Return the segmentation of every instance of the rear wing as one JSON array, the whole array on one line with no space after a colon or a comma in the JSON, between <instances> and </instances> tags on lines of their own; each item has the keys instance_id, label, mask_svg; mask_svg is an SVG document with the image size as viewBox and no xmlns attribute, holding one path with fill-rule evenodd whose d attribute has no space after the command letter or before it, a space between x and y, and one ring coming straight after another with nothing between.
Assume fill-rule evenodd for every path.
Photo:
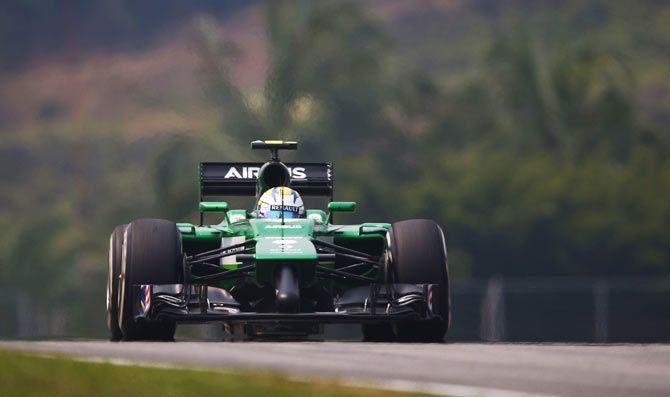
<instances>
[{"instance_id":1,"label":"rear wing","mask_svg":"<svg viewBox=\"0 0 670 397\"><path fill-rule=\"evenodd\" d=\"M205 162L200 164L200 199L209 196L256 196L256 190L257 174L264 163L228 162ZM291 188L306 196L318 196L329 197L332 202L333 191L332 163L285 163L291 174Z\"/></svg>"}]
</instances>

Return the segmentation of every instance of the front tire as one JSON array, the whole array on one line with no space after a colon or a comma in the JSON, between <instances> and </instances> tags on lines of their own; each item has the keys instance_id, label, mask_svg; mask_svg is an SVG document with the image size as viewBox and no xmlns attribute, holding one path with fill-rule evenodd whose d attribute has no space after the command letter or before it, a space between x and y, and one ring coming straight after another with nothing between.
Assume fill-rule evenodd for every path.
<instances>
[{"instance_id":1,"label":"front tire","mask_svg":"<svg viewBox=\"0 0 670 397\"><path fill-rule=\"evenodd\" d=\"M113 231L110 237L108 273L107 292L107 323L110 334L110 341L118 341L122 339L123 335L119 325L118 317L119 293L119 277L121 270L121 266L123 239L124 232L127 225L123 224L116 227Z\"/></svg>"},{"instance_id":2,"label":"front tire","mask_svg":"<svg viewBox=\"0 0 670 397\"><path fill-rule=\"evenodd\" d=\"M407 321L399 322L395 328L397 339L401 341L428 342L442 342L449 327L451 312L451 306L446 245L443 232L439 225L432 220L422 219L415 219L398 222L392 225L390 238L392 261L391 265L392 275L395 283L418 284L440 284L439 292L432 300L438 302L438 313L440 317L429 321Z\"/></svg>"},{"instance_id":3,"label":"front tire","mask_svg":"<svg viewBox=\"0 0 670 397\"><path fill-rule=\"evenodd\" d=\"M119 309L119 327L122 332L124 340L173 340L176 327L175 321L148 322L141 319L136 322L133 311L134 296L133 286L141 284L178 284L182 276L181 267L182 251L180 234L174 222L158 219L139 219L130 223L126 229L123 240L123 252L120 290L122 294Z\"/></svg>"}]
</instances>

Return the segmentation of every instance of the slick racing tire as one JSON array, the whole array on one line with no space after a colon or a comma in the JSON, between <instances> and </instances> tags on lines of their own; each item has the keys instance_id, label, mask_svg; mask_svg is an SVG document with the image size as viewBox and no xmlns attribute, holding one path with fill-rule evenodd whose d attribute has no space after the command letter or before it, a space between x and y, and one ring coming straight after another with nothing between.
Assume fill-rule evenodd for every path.
<instances>
[{"instance_id":1,"label":"slick racing tire","mask_svg":"<svg viewBox=\"0 0 670 397\"><path fill-rule=\"evenodd\" d=\"M119 277L121 270L122 246L125 229L127 225L123 224L116 227L113 231L110 237L108 271L107 294L107 324L110 334L110 341L120 341L123 336L118 324L119 284Z\"/></svg>"},{"instance_id":2,"label":"slick racing tire","mask_svg":"<svg viewBox=\"0 0 670 397\"><path fill-rule=\"evenodd\" d=\"M433 298L437 308L439 317L428 321L403 321L396 324L395 331L398 341L426 342L442 342L449 327L451 312L448 266L446 245L443 232L439 225L431 220L419 219L397 222L392 225L390 238L391 242L391 267L392 277L395 283L420 284L439 284L438 293Z\"/></svg>"},{"instance_id":3,"label":"slick racing tire","mask_svg":"<svg viewBox=\"0 0 670 397\"><path fill-rule=\"evenodd\" d=\"M182 276L182 253L181 238L174 222L158 219L139 219L130 223L126 229L124 236L120 291L122 293L119 311L119 327L122 332L124 340L173 340L177 324L171 321L150 322L142 319L135 320L133 306L135 301L133 285L146 284L175 284L180 283Z\"/></svg>"}]
</instances>

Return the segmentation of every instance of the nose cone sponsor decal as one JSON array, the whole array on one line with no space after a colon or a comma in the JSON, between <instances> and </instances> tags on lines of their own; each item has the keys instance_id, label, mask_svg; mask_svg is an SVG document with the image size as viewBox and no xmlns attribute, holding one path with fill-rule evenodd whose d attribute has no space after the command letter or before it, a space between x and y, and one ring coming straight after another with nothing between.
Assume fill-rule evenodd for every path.
<instances>
[{"instance_id":1,"label":"nose cone sponsor decal","mask_svg":"<svg viewBox=\"0 0 670 397\"><path fill-rule=\"evenodd\" d=\"M291 245L296 243L297 242L296 240L286 239L276 239L278 240L273 240L272 243L280 245Z\"/></svg>"},{"instance_id":2,"label":"nose cone sponsor decal","mask_svg":"<svg viewBox=\"0 0 670 397\"><path fill-rule=\"evenodd\" d=\"M296 224L270 224L272 225L267 225L266 224L265 229L302 229L303 227L302 225Z\"/></svg>"},{"instance_id":3,"label":"nose cone sponsor decal","mask_svg":"<svg viewBox=\"0 0 670 397\"><path fill-rule=\"evenodd\" d=\"M273 245L269 250L269 252L274 253L299 253L303 252L298 240L296 239L272 238L270 238L271 242Z\"/></svg>"},{"instance_id":4,"label":"nose cone sponsor decal","mask_svg":"<svg viewBox=\"0 0 670 397\"><path fill-rule=\"evenodd\" d=\"M276 237L266 237L259 239L256 248L256 258L260 257L266 259L280 259L286 257L287 254L292 257L296 255L300 256L307 255L310 257L316 255L315 249L310 239L297 236Z\"/></svg>"}]
</instances>

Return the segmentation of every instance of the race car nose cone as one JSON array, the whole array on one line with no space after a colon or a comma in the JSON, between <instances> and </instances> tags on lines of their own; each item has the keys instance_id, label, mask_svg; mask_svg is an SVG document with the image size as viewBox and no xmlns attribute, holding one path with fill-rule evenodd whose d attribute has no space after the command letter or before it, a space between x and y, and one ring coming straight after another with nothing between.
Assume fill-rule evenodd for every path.
<instances>
[{"instance_id":1,"label":"race car nose cone","mask_svg":"<svg viewBox=\"0 0 670 397\"><path fill-rule=\"evenodd\" d=\"M276 296L276 301L277 311L281 313L296 313L299 309L299 291L297 277L292 267L284 265L280 268L277 275L276 284L277 291Z\"/></svg>"}]
</instances>

